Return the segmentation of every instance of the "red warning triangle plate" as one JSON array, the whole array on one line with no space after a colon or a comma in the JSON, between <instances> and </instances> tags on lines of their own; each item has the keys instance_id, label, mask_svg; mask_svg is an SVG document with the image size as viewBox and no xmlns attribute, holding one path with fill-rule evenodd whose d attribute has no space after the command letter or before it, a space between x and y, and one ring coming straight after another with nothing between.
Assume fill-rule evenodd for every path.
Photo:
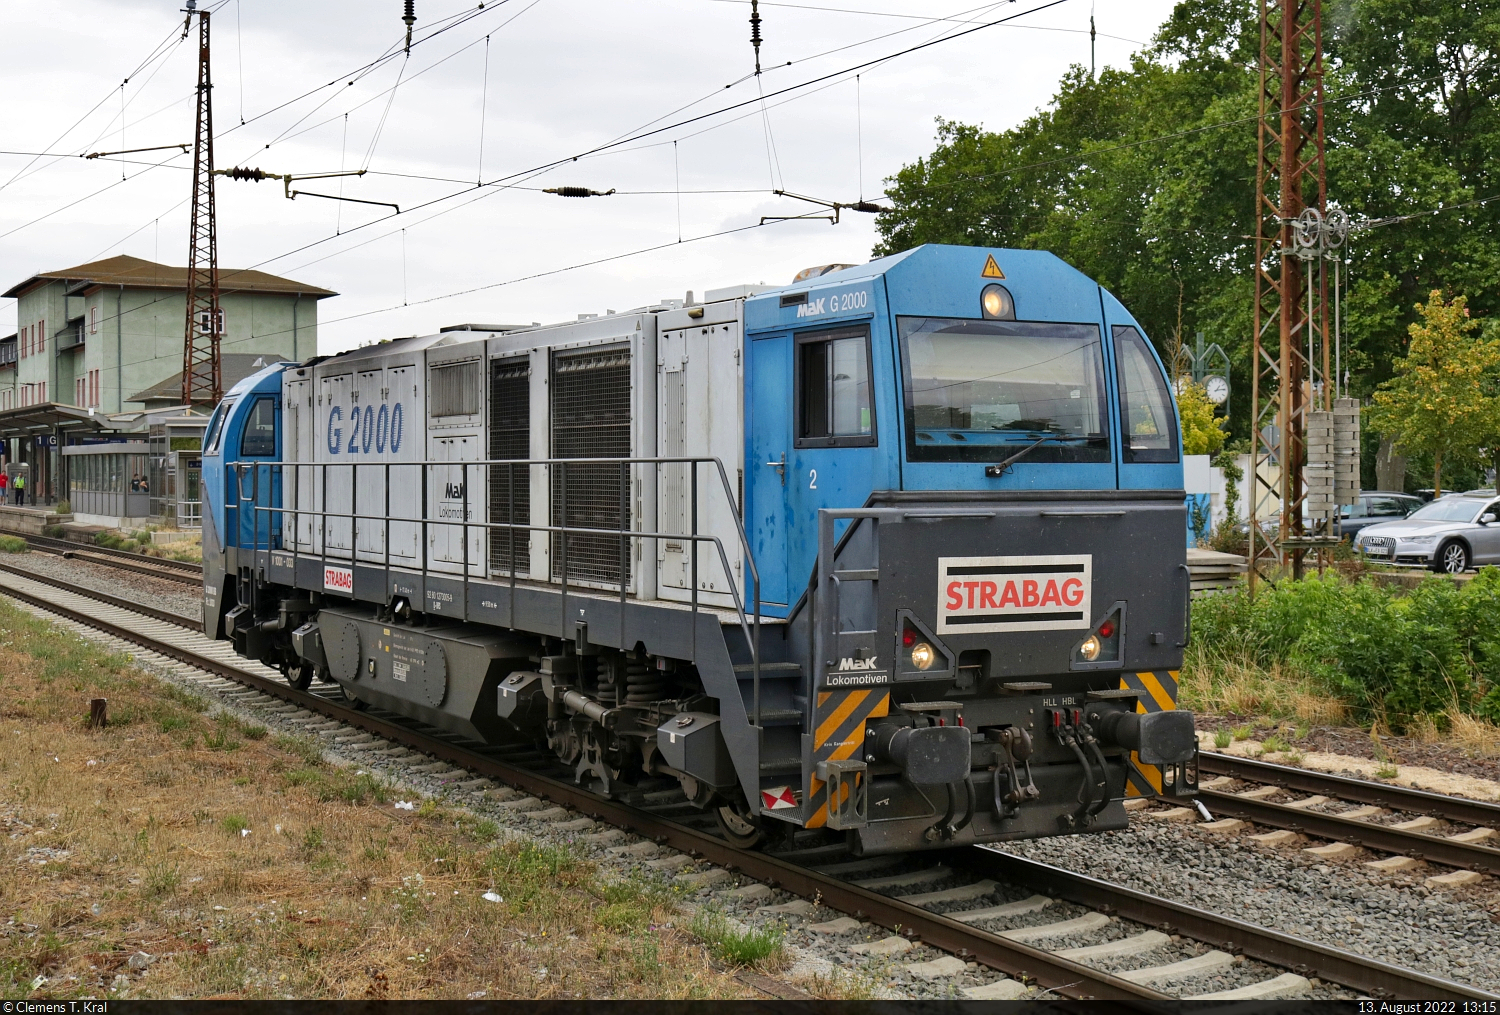
<instances>
[{"instance_id":1,"label":"red warning triangle plate","mask_svg":"<svg viewBox=\"0 0 1500 1015\"><path fill-rule=\"evenodd\" d=\"M763 802L763 808L768 810L795 808L797 805L794 792L790 786L783 786L761 791Z\"/></svg>"},{"instance_id":2,"label":"red warning triangle plate","mask_svg":"<svg viewBox=\"0 0 1500 1015\"><path fill-rule=\"evenodd\" d=\"M981 277L986 278L1005 279L1005 276L998 265L992 254L988 255L982 272Z\"/></svg>"}]
</instances>

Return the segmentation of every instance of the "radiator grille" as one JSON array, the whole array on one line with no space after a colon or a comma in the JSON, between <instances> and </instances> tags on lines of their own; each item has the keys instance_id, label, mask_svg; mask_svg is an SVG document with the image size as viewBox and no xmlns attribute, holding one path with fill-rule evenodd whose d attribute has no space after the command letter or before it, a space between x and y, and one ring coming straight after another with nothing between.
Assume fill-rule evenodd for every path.
<instances>
[{"instance_id":1,"label":"radiator grille","mask_svg":"<svg viewBox=\"0 0 1500 1015\"><path fill-rule=\"evenodd\" d=\"M475 415L481 411L481 363L477 360L433 366L430 371L429 398L430 415L434 418Z\"/></svg>"},{"instance_id":2,"label":"radiator grille","mask_svg":"<svg viewBox=\"0 0 1500 1015\"><path fill-rule=\"evenodd\" d=\"M552 388L552 458L628 458L631 451L631 388L629 348L615 348L554 356ZM553 525L629 530L629 467L595 464L553 468L551 497ZM567 543L567 580L617 584L630 581L629 547L626 543L624 574L621 568L621 539L611 536L568 535ZM552 535L552 576L562 579L562 535Z\"/></svg>"},{"instance_id":3,"label":"radiator grille","mask_svg":"<svg viewBox=\"0 0 1500 1015\"><path fill-rule=\"evenodd\" d=\"M529 362L523 360L495 361L492 367L491 378L489 459L499 461L526 460L530 458L530 399ZM530 519L529 466L490 466L489 519L492 523L527 523ZM493 571L529 573L528 530L490 529L490 566ZM515 562L510 558L513 538Z\"/></svg>"}]
</instances>

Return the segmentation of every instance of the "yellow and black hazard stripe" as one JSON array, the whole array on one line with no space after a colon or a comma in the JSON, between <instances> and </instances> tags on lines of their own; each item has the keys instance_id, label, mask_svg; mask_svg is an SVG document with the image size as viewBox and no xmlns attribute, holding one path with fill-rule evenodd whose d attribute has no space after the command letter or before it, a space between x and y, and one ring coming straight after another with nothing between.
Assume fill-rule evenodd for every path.
<instances>
[{"instance_id":1,"label":"yellow and black hazard stripe","mask_svg":"<svg viewBox=\"0 0 1500 1015\"><path fill-rule=\"evenodd\" d=\"M829 815L826 783L815 775L818 762L854 758L864 744L866 724L869 719L888 716L890 696L888 691L880 688L830 690L819 692L815 710L813 757L806 794L808 819L805 827L821 827L827 824ZM836 806L846 797L849 789L846 785Z\"/></svg>"},{"instance_id":2,"label":"yellow and black hazard stripe","mask_svg":"<svg viewBox=\"0 0 1500 1015\"><path fill-rule=\"evenodd\" d=\"M1119 689L1137 692L1137 712L1142 714L1162 711L1175 710L1178 691L1178 671L1148 671L1122 674ZM1142 764L1138 755L1131 751L1132 770L1127 781L1126 796L1146 796L1158 794L1162 791L1162 775L1159 767ZM1140 776L1144 776L1145 784L1141 783Z\"/></svg>"}]
</instances>

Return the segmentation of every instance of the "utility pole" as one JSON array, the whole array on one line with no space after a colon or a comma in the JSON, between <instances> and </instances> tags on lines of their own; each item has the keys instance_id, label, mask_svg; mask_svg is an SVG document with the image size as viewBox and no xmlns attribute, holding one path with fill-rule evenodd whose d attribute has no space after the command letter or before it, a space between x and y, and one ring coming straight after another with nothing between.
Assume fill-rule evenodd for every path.
<instances>
[{"instance_id":1,"label":"utility pole","mask_svg":"<svg viewBox=\"0 0 1500 1015\"><path fill-rule=\"evenodd\" d=\"M1261 47L1256 208L1257 228L1253 318L1251 495L1249 501L1249 586L1289 564L1293 577L1301 577L1307 550L1322 550L1332 534L1305 531L1302 509L1308 494L1304 481L1308 439L1308 414L1333 410L1329 360L1327 286L1323 265L1323 227L1327 210L1323 104L1321 0L1260 0ZM1318 239L1309 245L1309 226ZM1325 500L1320 489L1314 508Z\"/></svg>"},{"instance_id":2,"label":"utility pole","mask_svg":"<svg viewBox=\"0 0 1500 1015\"><path fill-rule=\"evenodd\" d=\"M187 275L183 379L181 399L185 405L217 405L222 396L220 337L223 329L217 263L215 189L213 167L213 137L210 62L210 11L196 11L197 0L187 0L184 36L189 31L194 13L199 17L199 48L196 116Z\"/></svg>"}]
</instances>

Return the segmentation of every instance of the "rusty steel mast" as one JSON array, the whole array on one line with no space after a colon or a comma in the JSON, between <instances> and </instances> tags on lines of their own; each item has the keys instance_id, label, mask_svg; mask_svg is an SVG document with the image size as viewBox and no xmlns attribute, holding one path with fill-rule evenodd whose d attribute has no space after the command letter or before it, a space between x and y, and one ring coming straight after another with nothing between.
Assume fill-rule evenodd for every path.
<instances>
[{"instance_id":1,"label":"rusty steel mast","mask_svg":"<svg viewBox=\"0 0 1500 1015\"><path fill-rule=\"evenodd\" d=\"M199 47L195 134L186 290L186 311L181 399L185 405L216 405L222 397L220 339L223 329L217 260L210 55L210 11L196 11L196 0L187 0L184 36L189 31L195 12L199 20Z\"/></svg>"},{"instance_id":2,"label":"rusty steel mast","mask_svg":"<svg viewBox=\"0 0 1500 1015\"><path fill-rule=\"evenodd\" d=\"M1253 427L1249 505L1250 584L1288 566L1300 578L1307 550L1322 550L1330 538L1328 524L1333 491L1317 490L1310 502L1308 484L1321 463L1308 470L1308 415L1313 413L1320 447L1325 414L1334 409L1328 326L1326 260L1342 242L1348 219L1335 212L1333 224L1328 218L1323 105L1324 93L1321 0L1260 0L1261 34L1251 416ZM1315 511L1311 534L1303 522L1304 502Z\"/></svg>"}]
</instances>

